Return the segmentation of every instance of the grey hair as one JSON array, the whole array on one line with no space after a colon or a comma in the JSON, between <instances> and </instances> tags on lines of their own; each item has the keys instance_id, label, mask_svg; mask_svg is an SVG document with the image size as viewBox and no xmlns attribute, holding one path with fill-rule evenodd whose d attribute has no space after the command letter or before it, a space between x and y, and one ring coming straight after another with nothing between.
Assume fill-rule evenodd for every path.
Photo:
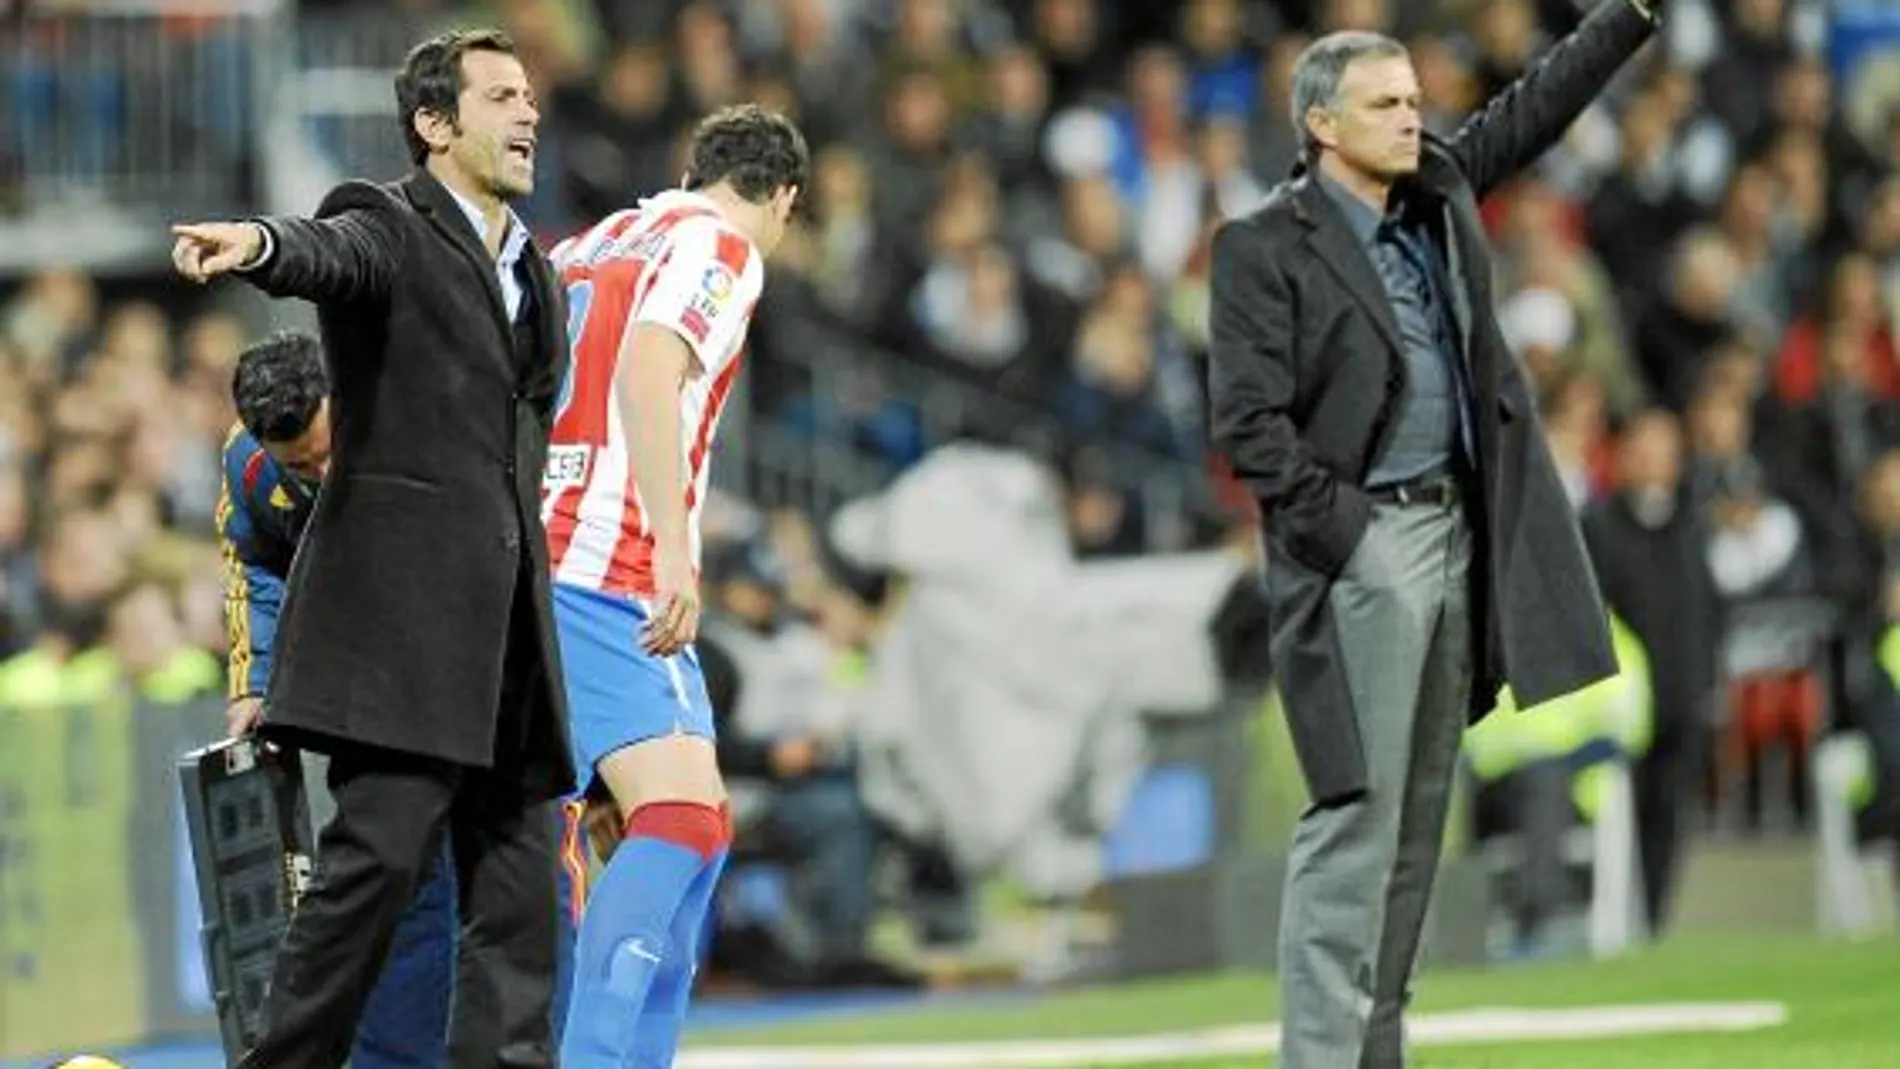
<instances>
[{"instance_id":1,"label":"grey hair","mask_svg":"<svg viewBox=\"0 0 1900 1069\"><path fill-rule=\"evenodd\" d=\"M1409 55L1404 45L1390 36L1369 31L1347 30L1332 33L1320 38L1305 48L1296 61L1291 97L1291 118L1303 149L1310 158L1316 157L1319 148L1307 126L1307 115L1312 109L1331 110L1338 106L1339 86L1345 71L1354 61L1364 58L1380 58Z\"/></svg>"}]
</instances>

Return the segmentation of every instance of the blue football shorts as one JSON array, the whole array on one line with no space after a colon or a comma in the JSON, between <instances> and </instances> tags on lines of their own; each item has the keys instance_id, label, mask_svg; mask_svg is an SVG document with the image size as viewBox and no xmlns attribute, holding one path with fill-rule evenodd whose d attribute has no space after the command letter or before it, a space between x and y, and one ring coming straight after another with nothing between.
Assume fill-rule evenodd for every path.
<instances>
[{"instance_id":1,"label":"blue football shorts","mask_svg":"<svg viewBox=\"0 0 1900 1069\"><path fill-rule=\"evenodd\" d=\"M570 717L570 730L577 777L584 786L591 785L598 762L616 750L646 740L678 733L715 739L712 709L696 652L691 646L670 657L655 656L642 649L641 636L651 615L648 607L636 598L558 583L553 585L553 609L561 652Z\"/></svg>"}]
</instances>

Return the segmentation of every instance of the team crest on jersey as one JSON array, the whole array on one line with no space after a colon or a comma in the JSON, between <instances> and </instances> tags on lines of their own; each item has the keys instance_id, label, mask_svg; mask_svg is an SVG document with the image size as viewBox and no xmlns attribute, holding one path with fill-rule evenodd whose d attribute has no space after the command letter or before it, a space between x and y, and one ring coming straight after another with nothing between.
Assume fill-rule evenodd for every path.
<instances>
[{"instance_id":1,"label":"team crest on jersey","mask_svg":"<svg viewBox=\"0 0 1900 1069\"><path fill-rule=\"evenodd\" d=\"M715 263L707 267L702 279L702 291L716 305L725 301L735 289L736 279L732 271L723 264Z\"/></svg>"}]
</instances>

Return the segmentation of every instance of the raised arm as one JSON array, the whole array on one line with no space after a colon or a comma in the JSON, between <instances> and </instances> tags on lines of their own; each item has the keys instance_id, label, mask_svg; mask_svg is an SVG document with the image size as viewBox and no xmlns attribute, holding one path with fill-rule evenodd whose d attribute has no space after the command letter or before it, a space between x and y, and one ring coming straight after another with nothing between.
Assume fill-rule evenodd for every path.
<instances>
[{"instance_id":1,"label":"raised arm","mask_svg":"<svg viewBox=\"0 0 1900 1069\"><path fill-rule=\"evenodd\" d=\"M1465 177L1480 199L1537 159L1555 143L1627 60L1649 39L1655 28L1654 9L1662 0L1605 0L1570 34L1553 46L1535 65L1462 126L1450 140L1451 151Z\"/></svg>"},{"instance_id":2,"label":"raised arm","mask_svg":"<svg viewBox=\"0 0 1900 1069\"><path fill-rule=\"evenodd\" d=\"M1213 240L1209 382L1211 435L1214 446L1227 456L1236 474L1268 510L1267 523L1293 558L1329 577L1343 569L1371 516L1371 500L1358 487L1342 482L1320 464L1300 437L1290 412L1295 395L1294 310L1285 279L1261 254L1260 239L1242 229L1246 223L1227 223Z\"/></svg>"}]
</instances>

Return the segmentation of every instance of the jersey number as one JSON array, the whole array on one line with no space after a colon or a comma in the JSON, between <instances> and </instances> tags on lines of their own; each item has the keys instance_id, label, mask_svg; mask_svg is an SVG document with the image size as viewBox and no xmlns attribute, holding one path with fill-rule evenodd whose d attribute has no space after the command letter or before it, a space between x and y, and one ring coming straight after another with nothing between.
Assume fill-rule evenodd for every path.
<instances>
[{"instance_id":1,"label":"jersey number","mask_svg":"<svg viewBox=\"0 0 1900 1069\"><path fill-rule=\"evenodd\" d=\"M589 279L578 279L567 287L568 310L567 333L570 356L555 403L554 420L558 422L564 415L572 399L582 332L586 324L594 293L594 283Z\"/></svg>"}]
</instances>

